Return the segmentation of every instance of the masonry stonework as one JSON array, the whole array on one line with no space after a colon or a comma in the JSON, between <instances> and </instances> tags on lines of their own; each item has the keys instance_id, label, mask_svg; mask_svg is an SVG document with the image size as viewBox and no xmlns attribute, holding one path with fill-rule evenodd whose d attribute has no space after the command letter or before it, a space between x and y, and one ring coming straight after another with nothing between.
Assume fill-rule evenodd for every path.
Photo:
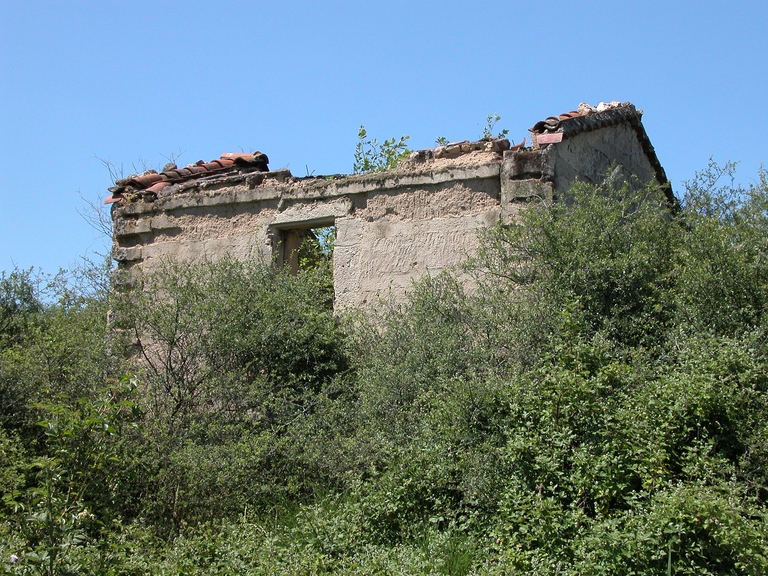
<instances>
[{"instance_id":1,"label":"masonry stonework","mask_svg":"<svg viewBox=\"0 0 768 576\"><path fill-rule=\"evenodd\" d=\"M537 123L531 130L532 145L511 147L506 139L454 143L431 150L417 151L391 171L362 175L296 178L287 170L269 171L265 154L228 154L211 163L199 163L179 169L173 165L159 174L150 172L116 182L107 201L113 202L114 240L113 255L120 269L152 271L165 258L187 261L216 259L226 254L242 259L254 258L286 264L287 247L309 229L332 225L337 228L333 259L335 306L338 310L374 304L380 296L402 295L415 277L456 267L478 247L478 229L515 220L520 209L533 197L558 198L564 196L576 181L601 183L609 172L624 179L667 185L665 175L641 123L641 113L630 104L614 103L597 107L580 106L579 110ZM675 200L667 186L670 203Z\"/></svg>"}]
</instances>

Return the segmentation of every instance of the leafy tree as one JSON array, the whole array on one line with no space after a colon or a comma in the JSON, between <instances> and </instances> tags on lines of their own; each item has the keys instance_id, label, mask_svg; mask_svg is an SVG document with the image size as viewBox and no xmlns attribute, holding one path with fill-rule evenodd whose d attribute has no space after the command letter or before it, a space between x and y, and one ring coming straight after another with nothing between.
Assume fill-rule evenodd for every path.
<instances>
[{"instance_id":1,"label":"leafy tree","mask_svg":"<svg viewBox=\"0 0 768 576\"><path fill-rule=\"evenodd\" d=\"M4 504L10 508L24 538L22 565L29 566L46 575L77 573L78 568L71 558L73 549L100 535L100 528L108 524L125 506L121 498L130 493L132 487L120 485L126 479L120 472L125 463L121 459L119 440L122 427L136 419L135 405L130 399L135 389L133 383L125 379L120 383L98 392L92 400L81 399L74 405L63 403L48 403L35 406L44 418L38 423L45 431L46 453L19 467L25 469L32 484L24 490L19 486L3 495Z\"/></svg>"},{"instance_id":2,"label":"leafy tree","mask_svg":"<svg viewBox=\"0 0 768 576\"><path fill-rule=\"evenodd\" d=\"M569 309L577 314L585 329L624 346L656 346L673 312L670 291L675 266L676 246L682 239L679 223L672 219L665 197L659 190L652 187L633 192L627 184L615 190L610 184L598 188L577 184L567 202L539 202L523 212L520 223L488 230L483 235L482 246L472 265L482 284L487 303L495 311L504 306L509 293L515 293L521 299L513 314L522 313L522 322L528 322L531 314L535 317L535 332L528 337L540 338L551 332L559 320L559 311ZM537 346L535 341L526 344Z\"/></svg>"},{"instance_id":3,"label":"leafy tree","mask_svg":"<svg viewBox=\"0 0 768 576\"><path fill-rule=\"evenodd\" d=\"M0 273L0 349L3 349L19 341L30 327L30 323L33 317L42 310L43 306L40 297L37 279L33 277L33 270L15 270L9 274Z\"/></svg>"}]
</instances>

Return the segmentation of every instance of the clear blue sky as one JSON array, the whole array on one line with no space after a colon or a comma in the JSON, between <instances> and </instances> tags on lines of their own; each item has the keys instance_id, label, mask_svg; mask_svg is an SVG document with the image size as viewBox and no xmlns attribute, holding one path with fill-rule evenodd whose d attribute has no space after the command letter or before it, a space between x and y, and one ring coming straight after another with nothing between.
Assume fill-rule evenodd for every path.
<instances>
[{"instance_id":1,"label":"clear blue sky","mask_svg":"<svg viewBox=\"0 0 768 576\"><path fill-rule=\"evenodd\" d=\"M761 163L768 161L768 135L763 114L768 108L768 2L660 1L647 2L483 1L411 1L149 2L22 1L0 0L0 270L36 266L51 273L106 245L78 214L83 198L103 198L111 181L98 157L132 172L132 165L162 166L170 155L180 156L179 164L216 158L223 152L259 150L268 154L271 168L289 167L295 175L350 172L358 127L362 124L378 139L408 134L412 148L432 147L437 135L455 140L479 138L486 115L497 112L517 143L537 120L576 108L580 102L630 101L645 111L644 125L675 188L707 164L708 159L740 161L739 177L745 184L755 179Z\"/></svg>"}]
</instances>

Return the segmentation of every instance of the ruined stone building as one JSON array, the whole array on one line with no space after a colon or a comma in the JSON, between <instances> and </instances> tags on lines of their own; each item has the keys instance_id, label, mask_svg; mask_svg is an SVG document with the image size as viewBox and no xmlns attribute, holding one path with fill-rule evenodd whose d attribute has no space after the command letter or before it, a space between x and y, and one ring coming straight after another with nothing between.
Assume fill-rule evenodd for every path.
<instances>
[{"instance_id":1,"label":"ruined stone building","mask_svg":"<svg viewBox=\"0 0 768 576\"><path fill-rule=\"evenodd\" d=\"M165 258L184 260L214 259L228 253L238 258L260 258L296 268L295 251L308 230L334 225L337 234L332 258L336 308L341 309L374 303L378 295L406 292L412 279L426 273L434 274L458 264L478 246L477 229L512 219L532 196L555 198L567 192L574 182L602 183L609 169L618 170L622 177L667 185L667 179L641 122L642 112L630 104L615 102L594 107L582 104L578 110L537 122L531 130L531 145L511 146L507 139L486 139L476 142L459 142L413 153L393 170L371 174L327 177L295 177L287 170L269 171L266 154L223 154L219 160L180 168L169 164L161 174L151 171L116 182L106 202L113 203L114 239L113 255L122 270L151 269ZM665 187L670 201L674 201L670 188Z\"/></svg>"}]
</instances>

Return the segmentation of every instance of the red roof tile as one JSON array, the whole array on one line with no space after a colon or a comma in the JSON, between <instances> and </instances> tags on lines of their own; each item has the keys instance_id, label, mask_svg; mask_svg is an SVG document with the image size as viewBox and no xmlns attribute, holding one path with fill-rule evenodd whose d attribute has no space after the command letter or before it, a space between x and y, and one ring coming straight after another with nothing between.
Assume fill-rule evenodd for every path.
<instances>
[{"instance_id":1,"label":"red roof tile","mask_svg":"<svg viewBox=\"0 0 768 576\"><path fill-rule=\"evenodd\" d=\"M268 171L268 158L265 154L258 152L251 153L224 153L217 159L207 162L200 161L183 168L179 168L172 164L166 165L166 169L161 173L152 170L139 175L134 175L116 181L114 186L109 188L111 195L105 199L105 203L112 203L120 201L125 193L134 193L142 195L146 193L155 194L159 192L170 185L194 179L226 173L234 170L243 172L258 171L264 172Z\"/></svg>"}]
</instances>

